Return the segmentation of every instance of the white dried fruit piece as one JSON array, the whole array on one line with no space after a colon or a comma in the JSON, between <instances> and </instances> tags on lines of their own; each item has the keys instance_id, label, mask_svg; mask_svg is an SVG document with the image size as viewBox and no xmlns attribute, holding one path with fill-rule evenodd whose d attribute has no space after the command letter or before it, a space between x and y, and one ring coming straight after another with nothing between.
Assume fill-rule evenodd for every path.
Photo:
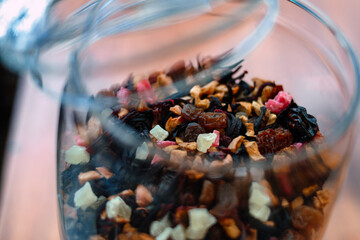
<instances>
[{"instance_id":1,"label":"white dried fruit piece","mask_svg":"<svg viewBox=\"0 0 360 240\"><path fill-rule=\"evenodd\" d=\"M90 160L90 156L88 152L86 151L86 147L75 145L65 151L65 161L71 164L77 165L78 164L84 164L89 162Z\"/></svg>"},{"instance_id":2,"label":"white dried fruit piece","mask_svg":"<svg viewBox=\"0 0 360 240\"><path fill-rule=\"evenodd\" d=\"M98 198L97 197L93 192L91 186L89 182L86 182L80 189L75 192L74 199L74 203L76 208L80 208L84 210L85 210L96 202Z\"/></svg>"},{"instance_id":3,"label":"white dried fruit piece","mask_svg":"<svg viewBox=\"0 0 360 240\"><path fill-rule=\"evenodd\" d=\"M141 207L145 207L149 205L153 200L152 194L150 192L146 187L142 185L138 185L135 191L136 201L137 204Z\"/></svg>"},{"instance_id":4,"label":"white dried fruit piece","mask_svg":"<svg viewBox=\"0 0 360 240\"><path fill-rule=\"evenodd\" d=\"M249 206L249 211L252 216L262 221L267 221L269 217L271 212L269 207L271 203L271 199L270 198L267 194L267 189L263 186L256 182L252 182L250 189Z\"/></svg>"},{"instance_id":5,"label":"white dried fruit piece","mask_svg":"<svg viewBox=\"0 0 360 240\"><path fill-rule=\"evenodd\" d=\"M261 114L261 108L260 110L261 106L258 102L254 101L253 100L252 105L253 109L257 116L260 116Z\"/></svg>"},{"instance_id":6,"label":"white dried fruit piece","mask_svg":"<svg viewBox=\"0 0 360 240\"><path fill-rule=\"evenodd\" d=\"M142 145L137 148L135 158L141 160L146 160L148 156L149 152L149 149L146 142L143 142Z\"/></svg>"},{"instance_id":7,"label":"white dried fruit piece","mask_svg":"<svg viewBox=\"0 0 360 240\"><path fill-rule=\"evenodd\" d=\"M150 235L154 236L155 237L159 236L166 228L171 227L171 223L168 218L168 214L166 214L163 218L158 221L153 221L150 226Z\"/></svg>"},{"instance_id":8,"label":"white dried fruit piece","mask_svg":"<svg viewBox=\"0 0 360 240\"><path fill-rule=\"evenodd\" d=\"M168 240L169 236L170 238L172 233L172 229L171 227L167 227L164 231L155 238L157 240Z\"/></svg>"},{"instance_id":9,"label":"white dried fruit piece","mask_svg":"<svg viewBox=\"0 0 360 240\"><path fill-rule=\"evenodd\" d=\"M236 153L236 152L241 145L244 139L244 136L241 136L241 135L233 139L230 143L228 147L229 148L231 152Z\"/></svg>"},{"instance_id":10,"label":"white dried fruit piece","mask_svg":"<svg viewBox=\"0 0 360 240\"><path fill-rule=\"evenodd\" d=\"M257 161L264 161L266 160L264 156L263 157L259 151L257 143L255 141L251 141L245 140L243 142L246 150L252 160Z\"/></svg>"},{"instance_id":11,"label":"white dried fruit piece","mask_svg":"<svg viewBox=\"0 0 360 240\"><path fill-rule=\"evenodd\" d=\"M201 152L206 153L207 151L212 145L215 141L217 137L218 136L214 133L209 133L205 134L199 134L197 138L197 150Z\"/></svg>"},{"instance_id":12,"label":"white dried fruit piece","mask_svg":"<svg viewBox=\"0 0 360 240\"><path fill-rule=\"evenodd\" d=\"M152 129L150 130L150 134L156 138L157 140L162 141L166 139L169 135L169 133L160 126L158 125L157 125Z\"/></svg>"},{"instance_id":13,"label":"white dried fruit piece","mask_svg":"<svg viewBox=\"0 0 360 240\"><path fill-rule=\"evenodd\" d=\"M172 239L175 240L186 240L185 231L184 227L182 226L184 225L179 224L174 228L173 229L171 235Z\"/></svg>"},{"instance_id":14,"label":"white dried fruit piece","mask_svg":"<svg viewBox=\"0 0 360 240\"><path fill-rule=\"evenodd\" d=\"M208 229L216 223L216 218L212 215L210 214L206 208L195 208L188 211L189 221L189 226L186 230L186 235L188 239L203 239L206 235Z\"/></svg>"},{"instance_id":15,"label":"white dried fruit piece","mask_svg":"<svg viewBox=\"0 0 360 240\"><path fill-rule=\"evenodd\" d=\"M102 176L97 172L92 170L92 171L85 172L81 172L78 176L78 180L80 184L81 185L82 185L86 182L92 180L94 180L102 178Z\"/></svg>"},{"instance_id":16,"label":"white dried fruit piece","mask_svg":"<svg viewBox=\"0 0 360 240\"><path fill-rule=\"evenodd\" d=\"M125 202L121 197L117 196L118 197L113 198L106 203L106 213L109 219L110 218L115 218L120 217L126 220L130 221L131 215L131 209Z\"/></svg>"},{"instance_id":17,"label":"white dried fruit piece","mask_svg":"<svg viewBox=\"0 0 360 240\"><path fill-rule=\"evenodd\" d=\"M272 113L270 113L269 118L267 122L266 126L271 125L275 123L277 118L276 114Z\"/></svg>"}]
</instances>

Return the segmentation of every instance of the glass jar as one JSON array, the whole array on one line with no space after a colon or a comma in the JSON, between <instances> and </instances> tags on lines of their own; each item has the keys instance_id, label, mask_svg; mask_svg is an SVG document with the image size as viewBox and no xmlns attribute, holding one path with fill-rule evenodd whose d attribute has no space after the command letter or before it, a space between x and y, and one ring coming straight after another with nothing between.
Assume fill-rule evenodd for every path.
<instances>
[{"instance_id":1,"label":"glass jar","mask_svg":"<svg viewBox=\"0 0 360 240\"><path fill-rule=\"evenodd\" d=\"M111 16L89 33L89 37L71 54L69 74L62 95L63 104L60 111L58 142L58 178L59 208L63 239L321 239L344 176L353 142L353 124L359 97L359 72L357 59L346 39L329 19L306 1L281 1L279 16L275 19L276 10L266 8L267 4L250 5L241 21L233 20L238 2L233 1L198 14L177 18L170 24L161 19L145 29L114 27L113 19L118 20L127 15Z\"/></svg>"}]
</instances>

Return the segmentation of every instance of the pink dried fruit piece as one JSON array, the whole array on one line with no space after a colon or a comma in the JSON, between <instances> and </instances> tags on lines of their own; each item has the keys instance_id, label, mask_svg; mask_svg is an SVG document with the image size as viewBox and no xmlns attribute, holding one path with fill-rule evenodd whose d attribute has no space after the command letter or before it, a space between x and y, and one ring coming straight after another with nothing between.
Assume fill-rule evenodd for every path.
<instances>
[{"instance_id":1,"label":"pink dried fruit piece","mask_svg":"<svg viewBox=\"0 0 360 240\"><path fill-rule=\"evenodd\" d=\"M154 92L150 83L147 79L144 79L137 83L136 89L140 96L143 100L152 104L156 102L156 97Z\"/></svg>"},{"instance_id":2,"label":"pink dried fruit piece","mask_svg":"<svg viewBox=\"0 0 360 240\"><path fill-rule=\"evenodd\" d=\"M283 91L281 91L274 97L276 98L268 100L265 104L265 107L271 111L272 112L277 114L281 112L283 110L290 104L292 100L292 96L287 93Z\"/></svg>"},{"instance_id":3,"label":"pink dried fruit piece","mask_svg":"<svg viewBox=\"0 0 360 240\"><path fill-rule=\"evenodd\" d=\"M216 130L214 130L213 133L214 133L218 136L217 137L212 145L212 147L218 147L220 143L220 132Z\"/></svg>"},{"instance_id":4,"label":"pink dried fruit piece","mask_svg":"<svg viewBox=\"0 0 360 240\"><path fill-rule=\"evenodd\" d=\"M130 97L131 91L124 87L121 87L119 91L118 91L116 95L120 104L127 106L128 105L130 101Z\"/></svg>"},{"instance_id":5,"label":"pink dried fruit piece","mask_svg":"<svg viewBox=\"0 0 360 240\"><path fill-rule=\"evenodd\" d=\"M163 148L171 145L175 145L178 143L171 141L157 141L156 143L158 147Z\"/></svg>"}]
</instances>

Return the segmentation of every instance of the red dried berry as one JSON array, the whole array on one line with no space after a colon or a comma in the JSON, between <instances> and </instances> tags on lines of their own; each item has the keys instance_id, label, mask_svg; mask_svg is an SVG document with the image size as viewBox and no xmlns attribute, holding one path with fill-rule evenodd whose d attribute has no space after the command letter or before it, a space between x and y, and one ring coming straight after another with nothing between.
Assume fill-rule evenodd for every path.
<instances>
[{"instance_id":1,"label":"red dried berry","mask_svg":"<svg viewBox=\"0 0 360 240\"><path fill-rule=\"evenodd\" d=\"M208 130L219 129L225 129L227 125L227 117L225 113L219 112L207 112L201 114L198 119L198 123L206 129Z\"/></svg>"},{"instance_id":2,"label":"red dried berry","mask_svg":"<svg viewBox=\"0 0 360 240\"><path fill-rule=\"evenodd\" d=\"M261 153L262 154L273 153L291 145L293 142L293 137L290 131L286 129L281 128L277 128L275 129L267 129L259 132L257 136L257 140L259 149Z\"/></svg>"}]
</instances>

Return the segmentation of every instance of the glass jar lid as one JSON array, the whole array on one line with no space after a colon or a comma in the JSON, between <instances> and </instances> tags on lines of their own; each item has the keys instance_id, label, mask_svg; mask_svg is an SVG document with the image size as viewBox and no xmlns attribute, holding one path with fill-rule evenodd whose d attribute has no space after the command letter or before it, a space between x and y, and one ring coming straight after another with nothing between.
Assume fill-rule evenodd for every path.
<instances>
[{"instance_id":1,"label":"glass jar lid","mask_svg":"<svg viewBox=\"0 0 360 240\"><path fill-rule=\"evenodd\" d=\"M29 71L37 84L46 92L53 96L59 97L62 92L62 87L69 76L74 76L74 68L80 63L74 63L83 52L89 53L88 49L97 49L92 52L93 60L91 64L87 63L86 67L93 66L107 68L116 65L116 67L122 66L127 68L136 64L145 67L147 62L188 51L195 46L200 46L212 39L230 34L233 29L240 28L232 38L226 37L233 40L231 52L221 64L229 65L243 58L257 46L271 31L277 17L279 5L277 0L157 0L100 0L75 3L67 0L58 1L40 0L36 4L25 1L15 7L11 5L12 1L8 0L1 3L0 21L4 23L0 32L0 43L2 60L14 70ZM166 39L157 39L155 44L145 44L139 43L134 47L125 50L125 54L119 54L104 47L107 41L120 41L124 45L134 40L133 36L143 36L144 41L155 41L156 37L167 32L172 36Z\"/></svg>"}]
</instances>

